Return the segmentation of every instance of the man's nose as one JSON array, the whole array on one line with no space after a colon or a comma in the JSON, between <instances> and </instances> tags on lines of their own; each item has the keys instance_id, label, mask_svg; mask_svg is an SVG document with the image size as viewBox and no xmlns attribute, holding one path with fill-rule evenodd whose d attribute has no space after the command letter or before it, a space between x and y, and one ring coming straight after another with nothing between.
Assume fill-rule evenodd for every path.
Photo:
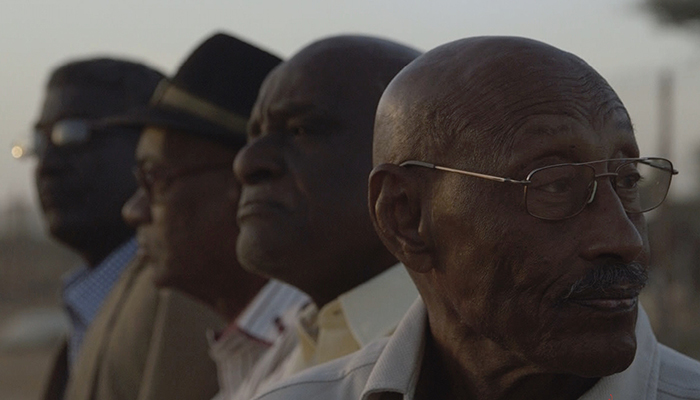
<instances>
[{"instance_id":1,"label":"man's nose","mask_svg":"<svg viewBox=\"0 0 700 400\"><path fill-rule=\"evenodd\" d=\"M147 195L145 189L140 187L128 201L124 205L122 208L122 217L128 225L134 228L152 222L150 203Z\"/></svg>"},{"instance_id":2,"label":"man's nose","mask_svg":"<svg viewBox=\"0 0 700 400\"><path fill-rule=\"evenodd\" d=\"M584 251L584 257L592 260L601 257L612 257L617 258L627 263L639 260L646 252L645 240L646 231L645 220L642 214L627 214L610 180L602 179L598 181L595 197L580 216L588 221L587 233L580 236L586 240Z\"/></svg>"},{"instance_id":3,"label":"man's nose","mask_svg":"<svg viewBox=\"0 0 700 400\"><path fill-rule=\"evenodd\" d=\"M284 139L278 135L265 135L251 141L239 151L234 161L233 170L238 181L245 185L253 185L268 180L277 178L285 173L285 163L280 148Z\"/></svg>"}]
</instances>

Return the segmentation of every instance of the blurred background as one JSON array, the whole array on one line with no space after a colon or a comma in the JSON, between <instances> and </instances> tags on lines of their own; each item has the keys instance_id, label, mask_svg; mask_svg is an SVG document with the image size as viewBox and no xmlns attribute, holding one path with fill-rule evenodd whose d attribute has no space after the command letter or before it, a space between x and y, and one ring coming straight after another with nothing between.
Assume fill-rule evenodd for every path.
<instances>
[{"instance_id":1,"label":"blurred background","mask_svg":"<svg viewBox=\"0 0 700 400\"><path fill-rule=\"evenodd\" d=\"M356 0L345 2L313 0L250 0L163 0L79 1L0 0L0 400L38 399L56 341L68 327L60 309L60 276L80 263L80 259L46 237L40 218L33 183L34 161L30 158L14 159L11 153L13 143L27 143L40 107L46 78L53 68L73 58L107 55L139 60L171 74L190 51L204 38L218 29L240 36L285 58L316 38L339 33L359 33L387 37L426 50L454 39L482 35L514 35L535 38L577 54L599 71L615 88L632 116L642 154L669 157L679 171L665 206L649 216L654 268L652 280L642 300L651 317L659 340L693 357L700 358L700 191L700 0L430 0Z\"/></svg>"}]
</instances>

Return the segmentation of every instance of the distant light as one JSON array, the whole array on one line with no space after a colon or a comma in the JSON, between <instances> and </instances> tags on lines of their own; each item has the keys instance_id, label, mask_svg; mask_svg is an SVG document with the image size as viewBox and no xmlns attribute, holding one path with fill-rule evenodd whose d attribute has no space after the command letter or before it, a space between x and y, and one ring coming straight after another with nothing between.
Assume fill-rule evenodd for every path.
<instances>
[{"instance_id":1,"label":"distant light","mask_svg":"<svg viewBox=\"0 0 700 400\"><path fill-rule=\"evenodd\" d=\"M21 146L17 145L16 145L12 147L11 153L14 158L17 159L21 158L24 154L24 150Z\"/></svg>"}]
</instances>

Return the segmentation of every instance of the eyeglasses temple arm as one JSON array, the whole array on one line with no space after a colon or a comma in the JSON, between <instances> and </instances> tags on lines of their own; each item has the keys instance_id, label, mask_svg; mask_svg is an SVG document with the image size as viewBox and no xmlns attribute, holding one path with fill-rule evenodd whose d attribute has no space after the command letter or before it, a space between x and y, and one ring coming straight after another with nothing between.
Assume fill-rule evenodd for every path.
<instances>
[{"instance_id":1,"label":"eyeglasses temple arm","mask_svg":"<svg viewBox=\"0 0 700 400\"><path fill-rule=\"evenodd\" d=\"M450 172L458 173L459 174L481 178L499 182L513 183L524 184L530 184L531 182L527 180L515 180L510 178L506 178L483 174L473 172L450 168L446 167L438 166L434 164L421 161L406 161L398 165L402 167L407 166L419 166L434 169Z\"/></svg>"}]
</instances>

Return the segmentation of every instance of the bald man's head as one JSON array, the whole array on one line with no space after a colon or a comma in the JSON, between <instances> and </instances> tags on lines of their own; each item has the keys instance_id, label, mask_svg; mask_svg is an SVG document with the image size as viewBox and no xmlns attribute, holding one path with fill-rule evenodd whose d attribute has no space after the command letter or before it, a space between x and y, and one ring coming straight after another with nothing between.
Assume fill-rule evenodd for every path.
<instances>
[{"instance_id":1,"label":"bald man's head","mask_svg":"<svg viewBox=\"0 0 700 400\"><path fill-rule=\"evenodd\" d=\"M361 36L339 36L318 41L306 47L273 71L264 82L252 113L249 128L249 143L237 156L234 169L243 186L238 215L240 230L237 244L239 259L247 269L295 284L312 296L319 306L393 265L397 261L383 246L372 227L367 208L367 178L371 168L373 126L376 106L383 91L395 75L419 54L416 50L387 40Z\"/></svg>"},{"instance_id":2,"label":"bald man's head","mask_svg":"<svg viewBox=\"0 0 700 400\"><path fill-rule=\"evenodd\" d=\"M369 184L370 213L378 233L392 253L408 267L429 311L431 327L443 346L457 338L477 348L498 349L499 356L541 372L597 377L625 370L635 355L636 296L644 285L648 260L644 216L638 211L650 193L662 200L670 180L671 165L659 160L659 167L648 168L641 160L629 117L619 98L603 78L577 56L529 39L506 37L481 37L456 41L434 49L412 62L392 81L380 101L375 124L374 165ZM583 295L572 296L578 282L594 281L601 287ZM621 301L606 303L613 292Z\"/></svg>"},{"instance_id":3,"label":"bald man's head","mask_svg":"<svg viewBox=\"0 0 700 400\"><path fill-rule=\"evenodd\" d=\"M611 112L621 112L628 121L626 112L618 97L605 80L583 60L572 54L534 40L515 37L476 37L451 42L428 52L406 67L392 82L381 99L377 114L374 159L375 165L385 162L395 163L407 159L433 160L438 155L444 158L451 150L468 151L461 156L475 161L474 167L485 167L498 161L499 157L511 150L514 143L513 133L533 115L541 113L553 104L572 117L600 125ZM488 157L478 156L461 147L454 147L455 138L466 139L465 134L473 144L489 146Z\"/></svg>"},{"instance_id":4,"label":"bald man's head","mask_svg":"<svg viewBox=\"0 0 700 400\"><path fill-rule=\"evenodd\" d=\"M380 97L391 80L404 66L420 55L418 51L398 43L374 37L360 36L336 36L317 41L304 48L287 61L278 66L267 78L261 90L256 106L257 111L269 106L271 102L286 103L294 102L311 92L324 98L323 104L317 103L315 107L331 109L342 103L344 107L349 107L357 116L357 122L363 124L363 129L357 131L358 134L371 135L376 107ZM286 93L281 97L279 89L295 85L303 89L301 93ZM253 135L258 128L254 120L252 124ZM368 130L366 124L371 124Z\"/></svg>"}]
</instances>

